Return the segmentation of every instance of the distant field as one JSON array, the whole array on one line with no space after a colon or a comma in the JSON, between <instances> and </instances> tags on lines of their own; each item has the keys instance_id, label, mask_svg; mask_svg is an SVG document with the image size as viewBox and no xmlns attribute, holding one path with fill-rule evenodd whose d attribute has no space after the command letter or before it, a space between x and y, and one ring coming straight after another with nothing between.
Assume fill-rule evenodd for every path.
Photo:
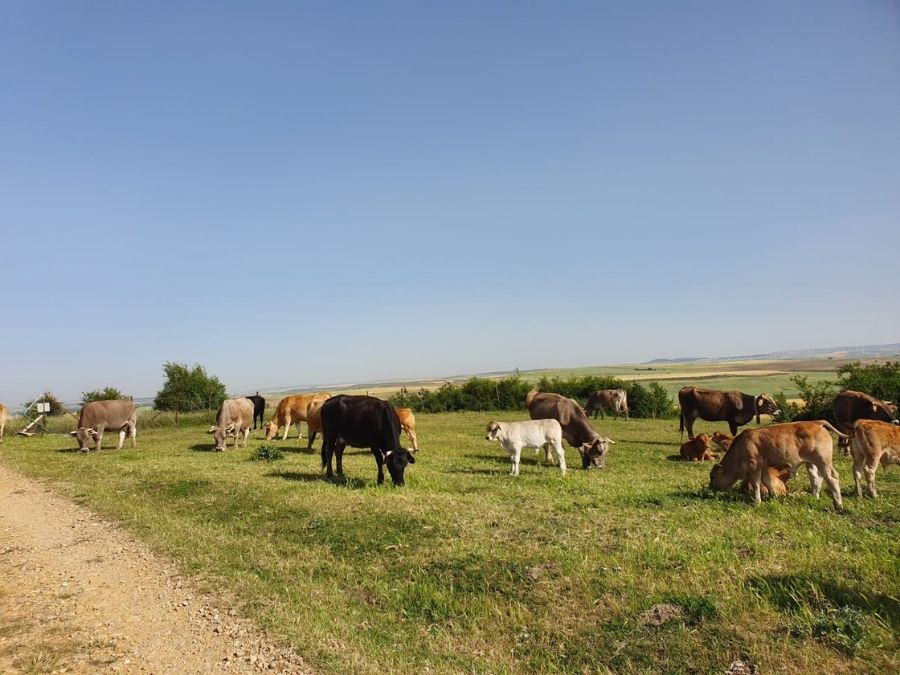
<instances>
[{"instance_id":1,"label":"distant field","mask_svg":"<svg viewBox=\"0 0 900 675\"><path fill-rule=\"evenodd\" d=\"M575 451L568 449L569 476L527 452L519 479L508 477L509 461L499 447L483 440L486 420L524 418L523 413L418 415L421 454L407 473L407 488L375 487L375 463L368 451L353 451L345 457L346 483L323 481L318 455L301 450L295 437L279 446L288 450L287 458L272 463L247 461L251 450L263 443L255 433L249 449L215 454L200 419L187 426L138 430L139 448L81 455L67 436L7 437L0 447L0 460L118 521L165 554L214 593L233 594L243 612L289 643L327 673L724 672L737 657L752 660L764 672L894 673L900 671L900 568L900 471L878 472L879 500L851 497L852 478L847 460L837 460L847 513L835 514L828 499L812 500L804 475L791 482L792 496L754 507L738 494L720 495L705 491L709 466L672 461L679 448L675 421L607 420L598 427L615 440L606 470L581 471ZM659 602L676 606L671 620L656 626L645 613Z\"/></svg>"}]
</instances>

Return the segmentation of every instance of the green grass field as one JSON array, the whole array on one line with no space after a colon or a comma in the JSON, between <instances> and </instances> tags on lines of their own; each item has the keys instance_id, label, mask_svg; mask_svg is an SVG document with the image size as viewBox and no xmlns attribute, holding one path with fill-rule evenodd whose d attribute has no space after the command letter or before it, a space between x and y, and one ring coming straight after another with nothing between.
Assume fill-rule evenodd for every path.
<instances>
[{"instance_id":1,"label":"green grass field","mask_svg":"<svg viewBox=\"0 0 900 675\"><path fill-rule=\"evenodd\" d=\"M499 446L483 440L488 414L418 415L421 451L403 489L375 485L375 463L368 450L345 454L346 482L326 482L320 473L318 451L310 455L294 437L278 446L289 450L285 459L269 463L247 459L264 440L252 439L249 448L215 454L203 425L139 430L138 449L81 454L68 436L8 437L0 447L0 460L120 522L158 550L172 557L206 589L234 597L245 613L327 672L723 672L735 658L749 658L766 672L898 672L900 472L878 472L879 500L851 497L852 477L847 460L837 461L847 512L835 514L827 497L813 501L803 471L791 484L791 496L754 507L738 494L711 494L705 489L710 465L677 462L677 421L600 421L599 428L616 441L604 470L581 471L576 451L568 449L569 474L565 477L530 451L523 457L521 478L508 477L509 461ZM681 615L657 626L641 617L651 606L665 602L679 606ZM524 419L523 414L497 413L498 419ZM725 427L703 423L700 430Z\"/></svg>"}]
</instances>

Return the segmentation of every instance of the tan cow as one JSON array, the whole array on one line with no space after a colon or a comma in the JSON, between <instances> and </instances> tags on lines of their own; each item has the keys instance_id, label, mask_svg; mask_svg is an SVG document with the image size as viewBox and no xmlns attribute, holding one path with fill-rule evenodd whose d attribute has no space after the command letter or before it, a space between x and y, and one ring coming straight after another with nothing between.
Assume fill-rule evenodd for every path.
<instances>
[{"instance_id":1,"label":"tan cow","mask_svg":"<svg viewBox=\"0 0 900 675\"><path fill-rule=\"evenodd\" d=\"M307 420L307 410L310 403L316 400L326 401L332 395L327 392L312 394L307 394L287 396L279 402L271 419L264 426L266 440L270 440L277 436L280 427L284 426L284 433L281 440L286 440L292 423L296 425L298 433L298 438L302 438L301 423Z\"/></svg>"},{"instance_id":2,"label":"tan cow","mask_svg":"<svg viewBox=\"0 0 900 675\"><path fill-rule=\"evenodd\" d=\"M105 400L89 402L82 407L79 417L78 428L69 433L76 438L81 452L88 452L90 439L94 441L96 450L102 449L102 441L105 430L111 430L118 431L119 435L118 449L122 449L126 435L131 437L132 447L136 447L136 407L133 400Z\"/></svg>"},{"instance_id":3,"label":"tan cow","mask_svg":"<svg viewBox=\"0 0 900 675\"><path fill-rule=\"evenodd\" d=\"M786 484L791 477L791 470L785 467L778 468L770 467L767 470L769 474L771 483L774 488L774 496L785 496L788 492ZM712 435L712 442L725 453L729 450L735 438L720 431L715 431ZM740 491L749 495L753 495L753 487L751 481L745 480L740 487ZM768 496L769 492L764 480L760 488L761 496Z\"/></svg>"},{"instance_id":4,"label":"tan cow","mask_svg":"<svg viewBox=\"0 0 900 675\"><path fill-rule=\"evenodd\" d=\"M4 431L7 419L7 408L4 404L0 404L0 443L2 443Z\"/></svg>"},{"instance_id":5,"label":"tan cow","mask_svg":"<svg viewBox=\"0 0 900 675\"><path fill-rule=\"evenodd\" d=\"M681 446L680 453L682 459L689 461L714 461L718 459L718 455L711 452L710 447L711 436L705 433L701 433L693 439L688 441Z\"/></svg>"},{"instance_id":6,"label":"tan cow","mask_svg":"<svg viewBox=\"0 0 900 675\"><path fill-rule=\"evenodd\" d=\"M818 499L823 477L829 487L836 510L842 510L842 503L838 475L832 464L833 444L829 431L839 436L843 435L825 420L777 424L761 428L747 429L736 437L720 463L715 465L710 472L710 489L728 491L738 480L750 480L754 501L761 501L761 482L765 483L770 495L777 494L767 468L789 468L792 474L800 464L805 464L809 476L813 495Z\"/></svg>"},{"instance_id":7,"label":"tan cow","mask_svg":"<svg viewBox=\"0 0 900 675\"><path fill-rule=\"evenodd\" d=\"M250 399L246 398L225 399L218 411L216 418L216 424L209 429L208 433L213 434L215 442L214 450L218 452L226 450L228 437L234 437L234 449L238 447L239 436L243 433L243 447L247 447L247 442L254 415L254 404Z\"/></svg>"},{"instance_id":8,"label":"tan cow","mask_svg":"<svg viewBox=\"0 0 900 675\"><path fill-rule=\"evenodd\" d=\"M399 418L401 427L409 437L412 443L414 452L418 452L419 448L417 442L415 417L411 408L394 408Z\"/></svg>"},{"instance_id":9,"label":"tan cow","mask_svg":"<svg viewBox=\"0 0 900 675\"><path fill-rule=\"evenodd\" d=\"M861 477L864 472L867 480L867 494L874 499L877 495L875 488L875 473L878 466L886 467L891 464L900 464L900 427L892 424L874 420L858 420L854 425L852 437L850 441L850 450L853 460L853 470L857 495L862 497Z\"/></svg>"}]
</instances>

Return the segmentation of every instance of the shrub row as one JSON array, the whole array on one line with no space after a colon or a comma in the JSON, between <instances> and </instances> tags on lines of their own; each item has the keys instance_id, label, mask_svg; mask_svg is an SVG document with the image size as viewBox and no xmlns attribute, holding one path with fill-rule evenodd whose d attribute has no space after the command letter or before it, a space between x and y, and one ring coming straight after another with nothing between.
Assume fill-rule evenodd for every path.
<instances>
[{"instance_id":1,"label":"shrub row","mask_svg":"<svg viewBox=\"0 0 900 675\"><path fill-rule=\"evenodd\" d=\"M677 412L673 401L662 386L655 382L643 383L624 381L612 377L590 376L566 378L542 378L536 382L527 381L518 376L512 376L507 378L489 379L474 377L460 384L447 383L435 390L421 389L417 392L411 392L404 388L388 400L397 407L409 407L419 412L483 411L494 410L519 410L523 408L526 395L531 388L537 386L541 391L558 393L576 400L584 406L591 394L598 389L626 389L631 416L657 418L677 416Z\"/></svg>"}]
</instances>

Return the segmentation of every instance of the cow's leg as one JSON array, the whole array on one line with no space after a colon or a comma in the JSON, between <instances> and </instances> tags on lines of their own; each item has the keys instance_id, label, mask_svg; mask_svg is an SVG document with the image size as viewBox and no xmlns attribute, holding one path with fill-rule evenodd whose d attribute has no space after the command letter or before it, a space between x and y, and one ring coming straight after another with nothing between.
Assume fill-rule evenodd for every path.
<instances>
[{"instance_id":1,"label":"cow's leg","mask_svg":"<svg viewBox=\"0 0 900 675\"><path fill-rule=\"evenodd\" d=\"M321 452L322 469L326 471L326 476L330 478L332 475L332 456L334 451L335 437L323 432L323 442Z\"/></svg>"},{"instance_id":2,"label":"cow's leg","mask_svg":"<svg viewBox=\"0 0 900 675\"><path fill-rule=\"evenodd\" d=\"M312 449L312 446L317 434L316 430L309 433L307 449Z\"/></svg>"},{"instance_id":3,"label":"cow's leg","mask_svg":"<svg viewBox=\"0 0 900 675\"><path fill-rule=\"evenodd\" d=\"M285 417L284 424L284 433L281 440L284 441L287 439L289 431L291 424L291 418L289 414Z\"/></svg>"},{"instance_id":4,"label":"cow's leg","mask_svg":"<svg viewBox=\"0 0 900 675\"><path fill-rule=\"evenodd\" d=\"M543 447L545 458L546 463L551 465L555 464L552 453L552 444L546 442Z\"/></svg>"},{"instance_id":5,"label":"cow's leg","mask_svg":"<svg viewBox=\"0 0 900 675\"><path fill-rule=\"evenodd\" d=\"M377 484L381 486L384 482L384 474L383 470L384 458L384 454L380 448L372 448L371 450L376 460L378 474L377 475Z\"/></svg>"},{"instance_id":6,"label":"cow's leg","mask_svg":"<svg viewBox=\"0 0 900 675\"><path fill-rule=\"evenodd\" d=\"M561 442L555 441L553 444L553 448L558 459L559 466L562 475L565 475L567 471L567 467L565 457L564 450Z\"/></svg>"},{"instance_id":7,"label":"cow's leg","mask_svg":"<svg viewBox=\"0 0 900 675\"><path fill-rule=\"evenodd\" d=\"M867 481L867 491L869 496L873 498L877 497L877 493L875 487L875 476L876 470L880 462L880 453L876 453L869 461L865 463L864 470Z\"/></svg>"},{"instance_id":8,"label":"cow's leg","mask_svg":"<svg viewBox=\"0 0 900 675\"><path fill-rule=\"evenodd\" d=\"M298 439L302 439L302 420L298 419L295 426L296 426L298 435Z\"/></svg>"},{"instance_id":9,"label":"cow's leg","mask_svg":"<svg viewBox=\"0 0 900 675\"><path fill-rule=\"evenodd\" d=\"M865 464L865 458L855 452L853 454L853 472L855 484L856 494L858 497L862 497L862 492L861 477L862 477Z\"/></svg>"},{"instance_id":10,"label":"cow's leg","mask_svg":"<svg viewBox=\"0 0 900 675\"><path fill-rule=\"evenodd\" d=\"M126 438L127 430L126 432L127 427L120 429L119 434L119 439L116 450L121 450L124 444L125 436Z\"/></svg>"},{"instance_id":11,"label":"cow's leg","mask_svg":"<svg viewBox=\"0 0 900 675\"><path fill-rule=\"evenodd\" d=\"M824 479L830 490L834 507L838 511L842 510L842 500L839 483L839 476L837 472L831 464L827 464L823 461L818 468L823 475Z\"/></svg>"},{"instance_id":12,"label":"cow's leg","mask_svg":"<svg viewBox=\"0 0 900 675\"><path fill-rule=\"evenodd\" d=\"M131 438L132 443L132 447L135 448L136 446L136 423L131 423L129 426L129 431Z\"/></svg>"},{"instance_id":13,"label":"cow's leg","mask_svg":"<svg viewBox=\"0 0 900 675\"><path fill-rule=\"evenodd\" d=\"M248 439L250 432L250 428L248 425L248 427L244 429L244 434L243 445L242 447L246 448L247 446Z\"/></svg>"},{"instance_id":14,"label":"cow's leg","mask_svg":"<svg viewBox=\"0 0 900 675\"><path fill-rule=\"evenodd\" d=\"M342 442L338 442L335 447L336 463L336 472L338 476L343 476L342 460L343 454L346 444Z\"/></svg>"},{"instance_id":15,"label":"cow's leg","mask_svg":"<svg viewBox=\"0 0 900 675\"><path fill-rule=\"evenodd\" d=\"M693 425L697 417L692 413L688 415L684 415L685 427L688 433L689 440L694 440Z\"/></svg>"},{"instance_id":16,"label":"cow's leg","mask_svg":"<svg viewBox=\"0 0 900 675\"><path fill-rule=\"evenodd\" d=\"M730 433L733 437L737 435L738 427L738 425L733 421L729 420L728 424L729 424Z\"/></svg>"},{"instance_id":17,"label":"cow's leg","mask_svg":"<svg viewBox=\"0 0 900 675\"><path fill-rule=\"evenodd\" d=\"M753 499L755 503L761 503L761 483L762 471L758 466L751 474L750 479Z\"/></svg>"},{"instance_id":18,"label":"cow's leg","mask_svg":"<svg viewBox=\"0 0 900 675\"><path fill-rule=\"evenodd\" d=\"M627 407L624 409L624 413L626 421L630 420L629 419L629 411Z\"/></svg>"},{"instance_id":19,"label":"cow's leg","mask_svg":"<svg viewBox=\"0 0 900 675\"><path fill-rule=\"evenodd\" d=\"M97 434L95 438L95 450L102 450L102 443L103 431L98 429Z\"/></svg>"},{"instance_id":20,"label":"cow's leg","mask_svg":"<svg viewBox=\"0 0 900 675\"><path fill-rule=\"evenodd\" d=\"M515 447L511 453L511 462L512 466L510 475L515 476L519 476L520 461L521 453L521 447Z\"/></svg>"},{"instance_id":21,"label":"cow's leg","mask_svg":"<svg viewBox=\"0 0 900 675\"><path fill-rule=\"evenodd\" d=\"M821 488L822 478L816 466L807 462L806 467L810 482L811 492L816 500L819 498Z\"/></svg>"}]
</instances>

